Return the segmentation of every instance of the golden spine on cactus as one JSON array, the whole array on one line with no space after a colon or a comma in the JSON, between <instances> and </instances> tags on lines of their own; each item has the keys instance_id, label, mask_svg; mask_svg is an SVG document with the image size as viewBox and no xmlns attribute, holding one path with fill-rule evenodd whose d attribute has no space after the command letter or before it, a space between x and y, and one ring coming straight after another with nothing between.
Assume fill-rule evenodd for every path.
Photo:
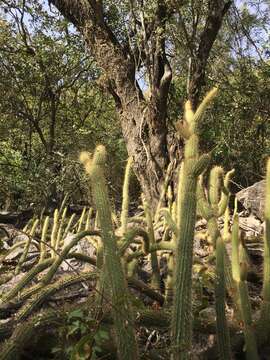
<instances>
[{"instance_id":1,"label":"golden spine on cactus","mask_svg":"<svg viewBox=\"0 0 270 360\"><path fill-rule=\"evenodd\" d=\"M105 281L109 279L109 284L105 284L110 287L112 298L112 311L115 329L118 354L120 360L133 359L138 359L138 350L133 326L134 319L129 299L126 281L124 275L119 254L117 249L116 238L113 231L109 198L105 179L104 170L106 155L105 147L100 145L96 149L92 159L86 152L81 154L80 159L84 166L86 171L90 177L92 193L95 205L99 215L99 219L101 230L101 235L104 246L104 265Z\"/></svg>"},{"instance_id":2,"label":"golden spine on cactus","mask_svg":"<svg viewBox=\"0 0 270 360\"><path fill-rule=\"evenodd\" d=\"M242 320L245 339L246 359L249 360L259 360L259 357L257 349L257 345L251 313L251 308L248 293L247 283L246 279L247 273L247 266L243 262L241 263L240 259L241 251L240 247L241 247L239 236L239 220L238 215L236 212L233 219L232 234L232 272L234 281L235 281L239 299L241 316L241 320Z\"/></svg>"},{"instance_id":3,"label":"golden spine on cactus","mask_svg":"<svg viewBox=\"0 0 270 360\"><path fill-rule=\"evenodd\" d=\"M123 188L122 197L122 201L121 220L121 233L124 234L127 230L128 219L129 201L129 187L131 174L132 166L132 158L130 157L127 162L125 173Z\"/></svg>"},{"instance_id":4,"label":"golden spine on cactus","mask_svg":"<svg viewBox=\"0 0 270 360\"><path fill-rule=\"evenodd\" d=\"M216 94L217 90L215 89L209 92L195 113L192 110L191 103L188 101L185 106L185 120L189 129L190 136L185 139L184 154L184 159L181 168L179 179L177 202L177 225L179 229L177 239L175 278L174 300L172 318L172 360L182 360L189 359L191 355L192 321L192 299L191 295L192 281L193 247L197 203L196 194L198 176L206 168L210 161L210 156L207 155L199 156L199 145L198 122L207 106Z\"/></svg>"}]
</instances>

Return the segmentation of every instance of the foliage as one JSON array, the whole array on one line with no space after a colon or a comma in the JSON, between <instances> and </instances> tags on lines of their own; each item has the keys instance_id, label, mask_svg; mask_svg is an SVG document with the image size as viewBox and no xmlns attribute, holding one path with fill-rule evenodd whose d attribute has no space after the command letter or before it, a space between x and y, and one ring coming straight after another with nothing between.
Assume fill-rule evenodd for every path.
<instances>
[{"instance_id":1,"label":"foliage","mask_svg":"<svg viewBox=\"0 0 270 360\"><path fill-rule=\"evenodd\" d=\"M74 30L61 18L55 18L34 2L28 4L21 13L19 3L14 7L7 7L7 13L1 16L0 43L1 75L0 86L1 102L0 106L1 176L1 187L0 200L9 199L12 207L33 202L46 204L50 201L59 202L64 193L69 192L75 201L85 200L85 186L78 170L77 157L78 152L85 147L94 149L96 143L103 142L111 149L111 157L116 164L112 178L123 168L120 161L126 156L123 144L119 139L120 135L111 100L105 98L93 81L98 77L98 71L91 57L85 54L84 45Z\"/></svg>"}]
</instances>

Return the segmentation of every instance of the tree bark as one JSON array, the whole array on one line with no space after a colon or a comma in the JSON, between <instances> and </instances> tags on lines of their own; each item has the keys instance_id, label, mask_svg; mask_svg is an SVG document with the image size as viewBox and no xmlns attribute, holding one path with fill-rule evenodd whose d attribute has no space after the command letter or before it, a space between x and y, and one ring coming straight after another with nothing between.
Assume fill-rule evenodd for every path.
<instances>
[{"instance_id":1,"label":"tree bark","mask_svg":"<svg viewBox=\"0 0 270 360\"><path fill-rule=\"evenodd\" d=\"M135 173L141 185L143 191L153 208L157 204L165 174L165 170L172 156L169 150L172 144L168 144L167 137L168 131L166 118L167 114L167 99L172 76L171 68L167 58L165 42L166 36L166 23L169 17L174 13L174 9L164 0L157 0L154 20L145 27L141 24L145 31L143 46L140 56L144 59L144 63L148 73L149 80L150 98L145 98L135 78L136 70L136 61L134 54L128 45L120 43L106 21L102 0L49 0L53 5L57 7L61 14L71 21L83 36L90 51L99 66L103 71L103 75L99 81L104 89L110 92L114 99L121 124L123 136L126 144L128 153L133 159ZM221 25L222 17L224 13L224 0L210 0L209 15L201 39L201 43L194 64L190 87L190 97L196 106L205 73L205 68L211 48ZM214 30L212 35L210 29Z\"/></svg>"}]
</instances>

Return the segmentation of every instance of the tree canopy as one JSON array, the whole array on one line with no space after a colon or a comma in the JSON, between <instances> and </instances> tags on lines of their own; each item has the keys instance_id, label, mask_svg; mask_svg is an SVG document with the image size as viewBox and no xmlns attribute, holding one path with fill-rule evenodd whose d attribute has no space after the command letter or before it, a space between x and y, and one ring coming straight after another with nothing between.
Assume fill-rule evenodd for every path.
<instances>
[{"instance_id":1,"label":"tree canopy","mask_svg":"<svg viewBox=\"0 0 270 360\"><path fill-rule=\"evenodd\" d=\"M17 200L29 199L34 193L34 201L60 198L68 191L74 194L74 199L83 200L84 180L80 178L77 161L78 151L83 148L93 149L98 142L109 146L109 153L115 165L115 172L112 176L112 187L117 191L117 176L123 167L126 156L125 145L129 156L134 158L134 170L145 194L153 199L157 199L169 161L179 163L182 156L182 140L175 137L175 125L182 115L182 104L189 97L195 108L201 94L213 86L219 85L219 96L213 109L208 113L202 125L203 150L213 150L214 161L222 161L225 167L239 166L235 181L243 186L259 179L263 171L262 164L269 151L269 10L269 4L264 1L247 1L242 4L225 1L99 1L47 1L16 0L4 1L1 7L0 48L0 66L1 70L0 89L0 133L1 199L7 199L7 207L14 196Z\"/></svg>"}]
</instances>

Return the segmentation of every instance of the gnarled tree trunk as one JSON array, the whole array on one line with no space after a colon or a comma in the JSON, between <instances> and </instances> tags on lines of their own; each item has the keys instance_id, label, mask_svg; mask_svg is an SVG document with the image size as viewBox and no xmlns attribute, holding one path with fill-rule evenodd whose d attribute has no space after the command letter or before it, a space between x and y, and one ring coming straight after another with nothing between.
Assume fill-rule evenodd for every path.
<instances>
[{"instance_id":1,"label":"gnarled tree trunk","mask_svg":"<svg viewBox=\"0 0 270 360\"><path fill-rule=\"evenodd\" d=\"M99 81L104 89L108 91L114 98L121 123L122 131L129 155L133 157L135 173L147 198L154 208L159 197L161 185L164 179L166 167L170 160L167 137L167 103L168 93L172 77L172 71L166 55L166 24L169 18L175 15L176 10L172 2L161 0L156 1L155 13L150 23L145 23L142 17L140 24L144 36L141 49L137 49L140 55L136 56L136 49L131 49L128 40L125 45L119 41L108 23L104 14L104 5L102 0L50 0L67 19L71 21L83 36L91 53L95 58L98 65L103 71L103 75ZM211 48L220 28L223 17L228 7L228 2L221 0L210 0L209 5L209 11L198 49L194 55L189 92L191 100L196 106L204 78L205 69ZM149 99L145 98L135 77L138 61L141 61L148 74L150 95Z\"/></svg>"}]
</instances>

